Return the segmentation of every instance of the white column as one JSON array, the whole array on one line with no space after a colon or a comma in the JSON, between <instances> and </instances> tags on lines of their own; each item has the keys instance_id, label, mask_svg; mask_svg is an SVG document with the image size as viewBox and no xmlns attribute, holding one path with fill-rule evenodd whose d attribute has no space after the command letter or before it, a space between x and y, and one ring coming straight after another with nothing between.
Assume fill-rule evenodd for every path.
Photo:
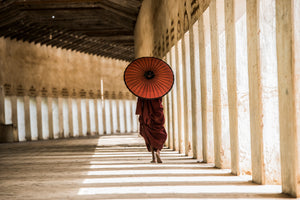
<instances>
[{"instance_id":1,"label":"white column","mask_svg":"<svg viewBox=\"0 0 300 200\"><path fill-rule=\"evenodd\" d=\"M83 136L83 127L82 112L82 108L81 110L82 104L82 100L80 97L76 99L77 109L78 126L79 137Z\"/></svg>"},{"instance_id":2,"label":"white column","mask_svg":"<svg viewBox=\"0 0 300 200\"><path fill-rule=\"evenodd\" d=\"M176 114L174 114L173 109L174 105L173 98L173 91L171 91L171 92L167 94L168 102L167 107L168 105L168 114L169 134L166 142L166 146L171 149L174 149L174 136L176 133L175 126L174 128L176 121L175 123ZM166 55L166 62L169 63L170 63L170 53L169 51Z\"/></svg>"},{"instance_id":3,"label":"white column","mask_svg":"<svg viewBox=\"0 0 300 200\"><path fill-rule=\"evenodd\" d=\"M82 129L82 136L87 136L87 112L86 107L87 109L86 103L86 99L81 99L81 113Z\"/></svg>"},{"instance_id":4,"label":"white column","mask_svg":"<svg viewBox=\"0 0 300 200\"><path fill-rule=\"evenodd\" d=\"M194 153L192 152L193 146L192 139L193 135L192 122L192 112L191 91L191 73L190 52L190 39L189 32L186 32L183 39L185 56L184 63L185 64L183 70L183 87L184 103L184 107L185 113L184 111L185 127L185 154L187 155L191 155Z\"/></svg>"},{"instance_id":5,"label":"white column","mask_svg":"<svg viewBox=\"0 0 300 200\"><path fill-rule=\"evenodd\" d=\"M111 112L112 117L111 115L112 119L112 133L117 133L118 127L118 122L117 107L116 100L112 99L111 102L111 108L112 114Z\"/></svg>"},{"instance_id":6,"label":"white column","mask_svg":"<svg viewBox=\"0 0 300 200\"><path fill-rule=\"evenodd\" d=\"M110 134L112 133L111 120L111 108L110 110L111 105L110 100L106 99L104 101L105 120L105 128L106 128L105 130L106 134Z\"/></svg>"},{"instance_id":7,"label":"white column","mask_svg":"<svg viewBox=\"0 0 300 200\"><path fill-rule=\"evenodd\" d=\"M103 135L104 133L104 124L103 113L103 109L102 100L98 99L97 100L97 106L98 114L97 112L98 118L98 126L99 130L98 128L99 135Z\"/></svg>"},{"instance_id":8,"label":"white column","mask_svg":"<svg viewBox=\"0 0 300 200\"><path fill-rule=\"evenodd\" d=\"M277 68L275 18L275 0L261 0L259 1L247 1L247 16L248 58L249 81L250 113L251 137L252 175L254 182L262 184L276 184L280 183L280 166L279 162L280 158L279 147L279 134L278 101Z\"/></svg>"},{"instance_id":9,"label":"white column","mask_svg":"<svg viewBox=\"0 0 300 200\"><path fill-rule=\"evenodd\" d=\"M72 97L68 97L67 99L68 109L68 119L69 133L69 137L74 137L74 129L73 125L74 127L73 123L74 125L73 118L73 111L72 107L73 109L72 102Z\"/></svg>"},{"instance_id":10,"label":"white column","mask_svg":"<svg viewBox=\"0 0 300 200\"><path fill-rule=\"evenodd\" d=\"M0 124L5 124L5 92L3 86L0 86Z\"/></svg>"},{"instance_id":11,"label":"white column","mask_svg":"<svg viewBox=\"0 0 300 200\"><path fill-rule=\"evenodd\" d=\"M165 95L162 100L163 100L163 104L164 112L165 122L164 126L168 136L167 137L166 142L165 140L165 144L168 148L169 140L169 120L168 115L169 117L168 104L168 95Z\"/></svg>"},{"instance_id":12,"label":"white column","mask_svg":"<svg viewBox=\"0 0 300 200\"><path fill-rule=\"evenodd\" d=\"M47 97L42 97L41 100L41 115L42 131L42 139L49 139L49 129L48 112L48 102Z\"/></svg>"},{"instance_id":13,"label":"white column","mask_svg":"<svg viewBox=\"0 0 300 200\"><path fill-rule=\"evenodd\" d=\"M203 24L205 48L205 66L206 88L206 109L201 110L205 116L206 114L206 129L203 133L203 153L204 151L203 158L204 162L208 162L209 163L214 162L214 140L213 119L213 109L212 88L212 73L211 52L211 45L210 32L210 28L209 9L207 9L203 14Z\"/></svg>"},{"instance_id":14,"label":"white column","mask_svg":"<svg viewBox=\"0 0 300 200\"><path fill-rule=\"evenodd\" d=\"M96 125L95 121L96 123L95 116L95 109L94 100L92 99L87 100L89 101L89 111L90 127L90 131L91 135L96 135Z\"/></svg>"},{"instance_id":15,"label":"white column","mask_svg":"<svg viewBox=\"0 0 300 200\"><path fill-rule=\"evenodd\" d=\"M91 135L91 126L90 111L90 100L88 99L86 99L86 117L87 131L87 135Z\"/></svg>"},{"instance_id":16,"label":"white column","mask_svg":"<svg viewBox=\"0 0 300 200\"><path fill-rule=\"evenodd\" d=\"M53 122L53 98L51 97L47 97L48 103L47 101L48 111L48 121L49 135L49 139L54 139L54 135Z\"/></svg>"},{"instance_id":17,"label":"white column","mask_svg":"<svg viewBox=\"0 0 300 200\"><path fill-rule=\"evenodd\" d=\"M132 128L131 123L132 125L131 120L131 111L130 104L130 100L125 100L125 107L126 123L126 132L128 133L132 132Z\"/></svg>"},{"instance_id":18,"label":"white column","mask_svg":"<svg viewBox=\"0 0 300 200\"><path fill-rule=\"evenodd\" d=\"M170 92L170 96L172 96L172 100L173 102L172 106L172 110L173 116L172 114L173 120L173 145L172 143L173 148L175 151L179 151L179 127L178 114L177 95L177 85L175 79L174 82L172 90ZM174 45L171 49L170 54L170 64L174 74L174 78L176 78L176 66L178 62L178 60L176 63L176 50Z\"/></svg>"},{"instance_id":19,"label":"white column","mask_svg":"<svg viewBox=\"0 0 300 200\"><path fill-rule=\"evenodd\" d=\"M63 126L63 136L64 138L68 138L69 136L69 116L68 103L68 99L66 98L62 98L62 104L63 118L63 122L62 120Z\"/></svg>"},{"instance_id":20,"label":"white column","mask_svg":"<svg viewBox=\"0 0 300 200\"><path fill-rule=\"evenodd\" d=\"M38 140L38 129L37 112L37 102L36 97L30 97L29 100L29 107L30 113L29 111L30 117L29 115L30 119L29 121L30 121L29 127L30 125L31 140Z\"/></svg>"},{"instance_id":21,"label":"white column","mask_svg":"<svg viewBox=\"0 0 300 200\"><path fill-rule=\"evenodd\" d=\"M30 117L31 113L30 108L30 97L28 96L24 96L24 104L25 120L25 137L26 141L31 141L31 126Z\"/></svg>"},{"instance_id":22,"label":"white column","mask_svg":"<svg viewBox=\"0 0 300 200\"><path fill-rule=\"evenodd\" d=\"M17 119L18 114L17 103L17 97L15 96L11 96L9 100L11 100L11 119L13 126L13 139L14 137L13 141L15 142L19 142L18 127L17 128L18 124L17 125L18 121L18 117Z\"/></svg>"},{"instance_id":23,"label":"white column","mask_svg":"<svg viewBox=\"0 0 300 200\"><path fill-rule=\"evenodd\" d=\"M221 168L230 168L230 150L229 143L230 145L228 126L226 131L224 128L224 124L222 122L223 108L227 103L227 99L221 98L221 80L220 73L221 67L225 72L226 68L224 53L221 61L220 57L220 50L224 50L225 44L225 35L223 34L224 38L219 39L220 30L222 30L224 26L224 6L222 1L212 0L209 8L210 16L211 49L212 69L212 80L213 102L213 118L214 140L214 149L215 163L216 167ZM220 49L220 41L222 43L222 49ZM221 66L221 62L223 60L223 66ZM228 121L228 115L225 117ZM226 84L226 78L225 81ZM227 109L227 115L228 111Z\"/></svg>"},{"instance_id":24,"label":"white column","mask_svg":"<svg viewBox=\"0 0 300 200\"><path fill-rule=\"evenodd\" d=\"M43 140L43 128L42 123L43 125L42 120L42 107L41 98L42 97L38 96L36 98L37 115L37 119L38 135L38 140Z\"/></svg>"},{"instance_id":25,"label":"white column","mask_svg":"<svg viewBox=\"0 0 300 200\"><path fill-rule=\"evenodd\" d=\"M227 65L228 71L227 75L229 104L231 143L231 165L232 173L237 175L242 174L251 174L251 158L250 135L249 91L248 79L247 52L247 43L246 20L246 0L227 0L225 3L226 37Z\"/></svg>"},{"instance_id":26,"label":"white column","mask_svg":"<svg viewBox=\"0 0 300 200\"><path fill-rule=\"evenodd\" d=\"M173 101L172 97L172 93L170 93L166 95L167 100L166 105L168 112L167 111L168 116L167 114L168 126L168 131L167 146L168 148L173 149L173 140L174 132L173 113L173 109L172 111L173 106L172 106L173 104L172 99Z\"/></svg>"},{"instance_id":27,"label":"white column","mask_svg":"<svg viewBox=\"0 0 300 200\"><path fill-rule=\"evenodd\" d=\"M59 107L58 98L53 98L52 101L52 109L53 125L53 135L54 139L58 139L60 136L60 128L59 123L60 125L59 119L60 121L59 116ZM34 106L34 101L33 104ZM35 104L36 106L36 101Z\"/></svg>"},{"instance_id":28,"label":"white column","mask_svg":"<svg viewBox=\"0 0 300 200\"><path fill-rule=\"evenodd\" d=\"M199 52L200 66L200 70L201 100L201 107L202 131L202 154L203 160L207 162L207 111L207 93L206 72L206 45L204 27L203 15L201 15L198 20L199 41Z\"/></svg>"},{"instance_id":29,"label":"white column","mask_svg":"<svg viewBox=\"0 0 300 200\"><path fill-rule=\"evenodd\" d=\"M300 161L299 157L300 153L300 87L300 8L300 1L296 0L288 0L282 1L276 0L276 33L277 51L278 73L279 105L280 140L281 160L282 191L294 197L300 197Z\"/></svg>"},{"instance_id":30,"label":"white column","mask_svg":"<svg viewBox=\"0 0 300 200\"><path fill-rule=\"evenodd\" d=\"M93 98L94 110L95 125L95 134L98 135L99 135L99 125L98 120L99 122L98 118L98 114L99 110L97 103L97 98L95 98L94 100Z\"/></svg>"},{"instance_id":31,"label":"white column","mask_svg":"<svg viewBox=\"0 0 300 200\"><path fill-rule=\"evenodd\" d=\"M133 126L132 130L133 128L133 132L137 132L138 130L138 119L136 113L135 115L136 111L136 100L132 100L134 101L131 101L132 109L132 116Z\"/></svg>"},{"instance_id":32,"label":"white column","mask_svg":"<svg viewBox=\"0 0 300 200\"><path fill-rule=\"evenodd\" d=\"M124 100L120 99L118 102L119 106L119 115L120 119L119 117L120 125L120 133L125 133L125 119L124 104Z\"/></svg>"},{"instance_id":33,"label":"white column","mask_svg":"<svg viewBox=\"0 0 300 200\"><path fill-rule=\"evenodd\" d=\"M202 139L202 122L201 115L202 117L201 106L201 86L200 75L199 44L199 38L198 21L192 25L190 28L189 33L190 31L190 48L191 70L191 86L192 94L191 92L192 108L192 128L193 132L192 136L193 147L192 151L193 153L193 157L200 160L203 160Z\"/></svg>"},{"instance_id":34,"label":"white column","mask_svg":"<svg viewBox=\"0 0 300 200\"><path fill-rule=\"evenodd\" d=\"M180 39L175 47L175 51L176 57L179 59L176 59L176 68L175 79L176 85L177 101L178 121L178 132L179 152L181 153L185 153L185 131L186 131L184 126L185 122L184 113L184 104L183 85L183 61L184 63L183 56L183 52L182 50L184 49L183 44L181 39Z\"/></svg>"},{"instance_id":35,"label":"white column","mask_svg":"<svg viewBox=\"0 0 300 200\"><path fill-rule=\"evenodd\" d=\"M25 118L24 101L24 97L18 96L17 99L17 121L18 137L18 141L26 141L25 136Z\"/></svg>"},{"instance_id":36,"label":"white column","mask_svg":"<svg viewBox=\"0 0 300 200\"><path fill-rule=\"evenodd\" d=\"M63 109L63 98L59 97L58 98L58 123L59 127L58 125L59 129L59 138L64 138L64 124Z\"/></svg>"},{"instance_id":37,"label":"white column","mask_svg":"<svg viewBox=\"0 0 300 200\"><path fill-rule=\"evenodd\" d=\"M73 98L71 100L72 114L73 130L72 129L73 135L73 137L78 137L79 135L79 123L78 110L78 106L77 99Z\"/></svg>"}]
</instances>

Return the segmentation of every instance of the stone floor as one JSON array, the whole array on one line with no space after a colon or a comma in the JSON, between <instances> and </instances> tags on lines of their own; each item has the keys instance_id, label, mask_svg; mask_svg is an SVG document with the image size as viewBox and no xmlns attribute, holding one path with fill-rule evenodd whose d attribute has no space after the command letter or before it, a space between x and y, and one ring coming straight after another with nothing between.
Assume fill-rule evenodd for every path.
<instances>
[{"instance_id":1,"label":"stone floor","mask_svg":"<svg viewBox=\"0 0 300 200\"><path fill-rule=\"evenodd\" d=\"M210 164L199 163L195 160L168 149L163 149L162 156L164 163L160 164L150 164L151 155L145 149L143 141L136 133L131 135L115 135L96 138L69 139L6 144L0 144L0 200L7 200L60 200L73 199L77 200L96 199L185 199L191 200L199 199L287 199L287 196L280 194L281 190L280 186L264 186L253 184L248 177L242 177L232 176L229 170L216 169Z\"/></svg>"}]
</instances>

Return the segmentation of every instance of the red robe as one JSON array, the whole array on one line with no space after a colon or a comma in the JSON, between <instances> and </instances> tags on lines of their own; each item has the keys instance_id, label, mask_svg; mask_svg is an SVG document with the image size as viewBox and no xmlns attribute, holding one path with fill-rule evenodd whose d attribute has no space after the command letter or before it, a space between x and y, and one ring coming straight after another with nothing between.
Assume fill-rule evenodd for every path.
<instances>
[{"instance_id":1,"label":"red robe","mask_svg":"<svg viewBox=\"0 0 300 200\"><path fill-rule=\"evenodd\" d=\"M162 98L156 99L147 100L147 99L138 98L137 106L136 110L136 114L139 115L140 129L140 135L144 138L148 151L151 151L150 145L151 146L156 150L161 150L167 138L167 134L165 129L164 126L165 120L163 110L162 102Z\"/></svg>"}]
</instances>

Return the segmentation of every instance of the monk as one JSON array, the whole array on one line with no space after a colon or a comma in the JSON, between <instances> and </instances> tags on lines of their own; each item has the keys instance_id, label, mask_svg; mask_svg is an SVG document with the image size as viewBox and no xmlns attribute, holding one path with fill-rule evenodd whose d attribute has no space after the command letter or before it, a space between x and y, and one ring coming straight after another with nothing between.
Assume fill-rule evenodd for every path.
<instances>
[{"instance_id":1,"label":"monk","mask_svg":"<svg viewBox=\"0 0 300 200\"><path fill-rule=\"evenodd\" d=\"M167 134L164 126L165 120L163 110L162 102L162 98L154 99L146 99L138 98L137 106L136 110L136 114L139 115L140 129L140 135L144 138L148 151L152 153L152 159L151 163L156 163L156 159L158 163L162 163L160 156L160 152L167 138Z\"/></svg>"}]
</instances>

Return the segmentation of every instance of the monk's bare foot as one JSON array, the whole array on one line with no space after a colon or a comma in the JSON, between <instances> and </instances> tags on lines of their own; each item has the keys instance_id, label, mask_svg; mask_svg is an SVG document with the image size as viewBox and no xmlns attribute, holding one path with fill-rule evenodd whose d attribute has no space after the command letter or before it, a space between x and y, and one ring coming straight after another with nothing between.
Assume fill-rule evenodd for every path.
<instances>
[{"instance_id":1,"label":"monk's bare foot","mask_svg":"<svg viewBox=\"0 0 300 200\"><path fill-rule=\"evenodd\" d=\"M157 150L156 155L157 161L158 163L162 163L162 161L160 157L160 152L161 151Z\"/></svg>"},{"instance_id":2,"label":"monk's bare foot","mask_svg":"<svg viewBox=\"0 0 300 200\"><path fill-rule=\"evenodd\" d=\"M153 148L151 147L150 146L152 155L152 159L151 163L156 163L155 153Z\"/></svg>"}]
</instances>

